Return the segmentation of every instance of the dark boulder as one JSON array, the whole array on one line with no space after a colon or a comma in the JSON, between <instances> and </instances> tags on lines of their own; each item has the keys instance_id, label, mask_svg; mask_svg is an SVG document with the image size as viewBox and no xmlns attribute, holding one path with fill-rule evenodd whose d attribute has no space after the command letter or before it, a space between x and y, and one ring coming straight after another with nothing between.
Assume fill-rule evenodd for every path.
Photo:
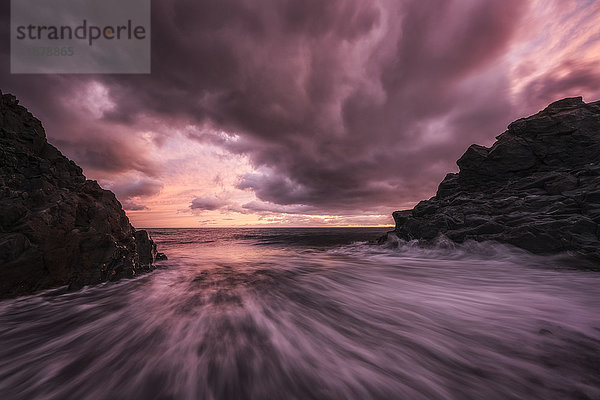
<instances>
[{"instance_id":1,"label":"dark boulder","mask_svg":"<svg viewBox=\"0 0 600 400\"><path fill-rule=\"evenodd\" d=\"M396 228L392 233L404 240L428 240L444 235L457 242L492 240L511 244L536 253L548 254L569 251L600 260L600 102L584 103L581 97L563 99L553 103L538 114L512 122L506 131L499 136L491 148L472 144L457 162L460 172L448 174L440 184L436 196L418 204L415 209L393 212Z\"/></svg>"},{"instance_id":2,"label":"dark boulder","mask_svg":"<svg viewBox=\"0 0 600 400\"><path fill-rule=\"evenodd\" d=\"M120 204L113 193L103 189L94 181L86 180L80 167L65 157L54 147L48 143L41 123L19 104L14 96L8 94L0 95L0 297L8 297L31 293L43 289L65 285L75 288L83 285L129 277L151 270L157 257L156 246L145 231L136 231L131 225Z\"/></svg>"}]
</instances>

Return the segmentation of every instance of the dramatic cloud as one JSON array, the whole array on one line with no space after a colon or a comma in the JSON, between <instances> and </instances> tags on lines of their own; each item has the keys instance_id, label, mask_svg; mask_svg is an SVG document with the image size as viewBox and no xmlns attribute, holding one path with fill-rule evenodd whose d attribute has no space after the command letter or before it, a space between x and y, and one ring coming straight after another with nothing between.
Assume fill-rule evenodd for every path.
<instances>
[{"instance_id":1,"label":"dramatic cloud","mask_svg":"<svg viewBox=\"0 0 600 400\"><path fill-rule=\"evenodd\" d=\"M566 60L556 67L548 71L541 76L536 78L527 85L525 90L531 98L540 103L549 98L555 98L557 99L588 91L600 92L600 69L597 62L586 62L582 63L575 60Z\"/></svg>"},{"instance_id":2,"label":"dramatic cloud","mask_svg":"<svg viewBox=\"0 0 600 400\"><path fill-rule=\"evenodd\" d=\"M215 198L198 197L193 199L189 209L203 211L213 211L225 207L228 203L222 200Z\"/></svg>"},{"instance_id":3,"label":"dramatic cloud","mask_svg":"<svg viewBox=\"0 0 600 400\"><path fill-rule=\"evenodd\" d=\"M111 190L115 192L116 194L125 198L150 196L158 194L164 185L161 181L145 178L131 182L119 182L110 186Z\"/></svg>"},{"instance_id":4,"label":"dramatic cloud","mask_svg":"<svg viewBox=\"0 0 600 400\"><path fill-rule=\"evenodd\" d=\"M149 208L147 206L140 204L136 203L135 201L129 200L125 200L121 202L124 209L124 210L131 211L141 211L146 210Z\"/></svg>"},{"instance_id":5,"label":"dramatic cloud","mask_svg":"<svg viewBox=\"0 0 600 400\"><path fill-rule=\"evenodd\" d=\"M537 110L560 97L584 94L588 102L600 97L599 72L600 3L581 0L370 0L291 1L266 0L259 3L243 0L202 1L192 0L155 0L152 12L152 75L21 76L8 74L8 48L2 49L1 89L15 93L44 122L51 142L83 166L89 176L111 183L135 173L137 182L112 187L129 208L167 221L169 209L174 219L200 211L211 214L211 220L226 221L218 215L230 213L235 219L251 213L274 222L307 224L326 220L332 223L379 223L396 208L405 208L431 195L446 172L456 170L455 161L471 143L489 144L514 119ZM3 24L0 31L8 39L8 24ZM143 196L159 199L150 204Z\"/></svg>"},{"instance_id":6,"label":"dramatic cloud","mask_svg":"<svg viewBox=\"0 0 600 400\"><path fill-rule=\"evenodd\" d=\"M127 175L116 181L101 181L102 186L114 192L119 200L120 199L124 209L126 210L135 211L146 210L149 208L145 205L140 203L140 201L159 194L164 185L161 181L144 177L136 179L135 176Z\"/></svg>"}]
</instances>

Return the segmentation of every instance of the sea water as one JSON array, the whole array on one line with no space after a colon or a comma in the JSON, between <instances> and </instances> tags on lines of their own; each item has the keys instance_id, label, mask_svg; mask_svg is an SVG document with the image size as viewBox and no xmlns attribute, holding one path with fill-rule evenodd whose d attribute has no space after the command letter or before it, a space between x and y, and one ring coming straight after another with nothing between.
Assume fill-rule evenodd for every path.
<instances>
[{"instance_id":1,"label":"sea water","mask_svg":"<svg viewBox=\"0 0 600 400\"><path fill-rule=\"evenodd\" d=\"M382 247L372 244L386 229L264 229L152 229L151 235L169 258L154 272L134 279L88 287L75 293L57 290L0 302L0 399L489 399L600 399L600 273L581 269L581 262L567 256L543 257L494 243L451 244L443 241L433 246L393 241Z\"/></svg>"}]
</instances>

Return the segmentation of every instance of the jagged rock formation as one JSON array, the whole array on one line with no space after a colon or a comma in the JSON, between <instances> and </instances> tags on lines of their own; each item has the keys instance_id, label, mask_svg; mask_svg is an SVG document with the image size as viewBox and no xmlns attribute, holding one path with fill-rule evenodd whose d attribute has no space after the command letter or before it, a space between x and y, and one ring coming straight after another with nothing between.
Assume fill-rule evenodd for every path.
<instances>
[{"instance_id":1,"label":"jagged rock formation","mask_svg":"<svg viewBox=\"0 0 600 400\"><path fill-rule=\"evenodd\" d=\"M511 244L536 253L544 254L571 251L600 260L600 102L585 104L580 97L559 100L535 115L514 121L490 148L472 144L457 162L461 172L448 174L439 186L437 193L433 198L420 202L414 209L393 212L396 227L393 233L403 240L421 239L430 240L442 234L454 241L461 242L470 239L479 241L492 240Z\"/></svg>"},{"instance_id":2,"label":"jagged rock formation","mask_svg":"<svg viewBox=\"0 0 600 400\"><path fill-rule=\"evenodd\" d=\"M65 157L53 146L48 143L41 123L19 104L14 95L0 95L0 298L27 294L42 289L66 285L74 287L132 276L150 270L157 257L164 257L156 251L156 246L145 231L136 231L131 225L120 204L112 192L102 189L96 181L86 180L80 167Z\"/></svg>"}]
</instances>

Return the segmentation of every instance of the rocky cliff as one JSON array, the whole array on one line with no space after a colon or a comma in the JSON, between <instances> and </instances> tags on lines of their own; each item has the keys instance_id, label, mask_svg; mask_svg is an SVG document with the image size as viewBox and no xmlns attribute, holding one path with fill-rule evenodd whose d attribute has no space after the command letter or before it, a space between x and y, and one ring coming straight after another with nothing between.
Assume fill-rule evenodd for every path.
<instances>
[{"instance_id":1,"label":"rocky cliff","mask_svg":"<svg viewBox=\"0 0 600 400\"><path fill-rule=\"evenodd\" d=\"M426 241L433 239L442 234L454 241L461 242L470 239L478 241L492 240L511 244L536 253L546 254L569 251L600 259L600 102L584 103L581 97L559 100L535 115L514 121L490 148L472 144L457 162L461 172L448 174L441 183L434 197L419 203L411 210L393 212L396 227L393 233L403 240L421 239Z\"/></svg>"},{"instance_id":2,"label":"rocky cliff","mask_svg":"<svg viewBox=\"0 0 600 400\"><path fill-rule=\"evenodd\" d=\"M66 285L74 287L132 276L150 270L157 257L162 257L146 231L134 229L113 193L102 189L96 181L86 180L80 167L65 157L54 147L48 143L41 123L19 104L14 95L0 94L0 298L26 294L42 289Z\"/></svg>"}]
</instances>

